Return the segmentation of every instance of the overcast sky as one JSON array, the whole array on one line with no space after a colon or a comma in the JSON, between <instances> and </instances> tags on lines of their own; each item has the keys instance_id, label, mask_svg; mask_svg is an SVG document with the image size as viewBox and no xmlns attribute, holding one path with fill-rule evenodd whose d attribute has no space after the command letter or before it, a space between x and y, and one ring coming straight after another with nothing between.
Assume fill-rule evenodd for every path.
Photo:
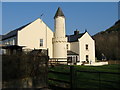
<instances>
[{"instance_id":1,"label":"overcast sky","mask_svg":"<svg viewBox=\"0 0 120 90\"><path fill-rule=\"evenodd\" d=\"M105 30L113 25L118 19L118 3L116 2L74 2L76 3L70 2L34 2L36 3L30 2L18 2L14 3L10 2L3 2L2 5L2 33L4 34L19 27L35 20L40 17L43 12L44 16L43 14L42 19L54 32L54 18L53 18L58 7L60 6L66 18L66 34L73 34L73 31L77 29L81 31L79 32L84 32L86 28L91 35L93 35L101 31Z\"/></svg>"}]
</instances>

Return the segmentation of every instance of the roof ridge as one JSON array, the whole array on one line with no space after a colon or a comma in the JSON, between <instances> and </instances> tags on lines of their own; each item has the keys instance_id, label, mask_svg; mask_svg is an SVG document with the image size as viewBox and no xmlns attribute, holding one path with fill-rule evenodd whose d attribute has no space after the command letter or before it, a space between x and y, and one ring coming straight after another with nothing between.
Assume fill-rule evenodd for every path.
<instances>
[{"instance_id":1,"label":"roof ridge","mask_svg":"<svg viewBox=\"0 0 120 90\"><path fill-rule=\"evenodd\" d=\"M68 36L77 36L73 34L71 35L65 35ZM85 32L84 33L80 33L77 35L85 34Z\"/></svg>"}]
</instances>

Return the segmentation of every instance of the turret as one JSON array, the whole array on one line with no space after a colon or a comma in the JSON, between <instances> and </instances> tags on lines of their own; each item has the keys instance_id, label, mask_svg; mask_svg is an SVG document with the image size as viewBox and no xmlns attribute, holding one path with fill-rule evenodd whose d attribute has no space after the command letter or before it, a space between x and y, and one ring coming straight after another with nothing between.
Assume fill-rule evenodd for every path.
<instances>
[{"instance_id":1,"label":"turret","mask_svg":"<svg viewBox=\"0 0 120 90\"><path fill-rule=\"evenodd\" d=\"M54 17L55 27L54 26L55 31L55 35L56 39L58 37L65 37L65 17L60 7L59 7Z\"/></svg>"},{"instance_id":2,"label":"turret","mask_svg":"<svg viewBox=\"0 0 120 90\"><path fill-rule=\"evenodd\" d=\"M55 23L54 27L54 31L53 46L53 58L67 58L67 53L66 44L67 40L65 36L66 35L65 32L65 17L60 7L59 7L54 17L54 25Z\"/></svg>"}]
</instances>

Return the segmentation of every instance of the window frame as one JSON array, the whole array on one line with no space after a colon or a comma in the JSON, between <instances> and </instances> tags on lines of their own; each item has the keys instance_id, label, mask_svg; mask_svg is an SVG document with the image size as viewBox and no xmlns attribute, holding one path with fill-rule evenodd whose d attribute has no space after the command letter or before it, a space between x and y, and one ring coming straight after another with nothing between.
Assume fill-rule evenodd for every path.
<instances>
[{"instance_id":1,"label":"window frame","mask_svg":"<svg viewBox=\"0 0 120 90\"><path fill-rule=\"evenodd\" d=\"M89 62L89 55L86 55L86 61Z\"/></svg>"},{"instance_id":2,"label":"window frame","mask_svg":"<svg viewBox=\"0 0 120 90\"><path fill-rule=\"evenodd\" d=\"M85 44L85 49L88 50L90 50L88 48L88 44Z\"/></svg>"},{"instance_id":3,"label":"window frame","mask_svg":"<svg viewBox=\"0 0 120 90\"><path fill-rule=\"evenodd\" d=\"M44 43L43 45L43 39L40 39L40 47L43 47Z\"/></svg>"},{"instance_id":4,"label":"window frame","mask_svg":"<svg viewBox=\"0 0 120 90\"><path fill-rule=\"evenodd\" d=\"M69 47L68 44L66 44L66 48L68 51Z\"/></svg>"}]
</instances>

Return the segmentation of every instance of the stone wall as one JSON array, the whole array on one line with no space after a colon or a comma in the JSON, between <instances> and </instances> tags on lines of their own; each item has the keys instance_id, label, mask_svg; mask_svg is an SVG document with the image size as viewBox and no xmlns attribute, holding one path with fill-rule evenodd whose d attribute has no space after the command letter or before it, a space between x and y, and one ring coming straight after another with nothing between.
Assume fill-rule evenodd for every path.
<instances>
[{"instance_id":1,"label":"stone wall","mask_svg":"<svg viewBox=\"0 0 120 90\"><path fill-rule=\"evenodd\" d=\"M2 58L2 77L3 75L2 80L2 88L42 88L47 87L47 81L48 65L48 61L49 59L47 55L44 54L46 53L39 51L32 51L31 53L18 55L3 55Z\"/></svg>"}]
</instances>

